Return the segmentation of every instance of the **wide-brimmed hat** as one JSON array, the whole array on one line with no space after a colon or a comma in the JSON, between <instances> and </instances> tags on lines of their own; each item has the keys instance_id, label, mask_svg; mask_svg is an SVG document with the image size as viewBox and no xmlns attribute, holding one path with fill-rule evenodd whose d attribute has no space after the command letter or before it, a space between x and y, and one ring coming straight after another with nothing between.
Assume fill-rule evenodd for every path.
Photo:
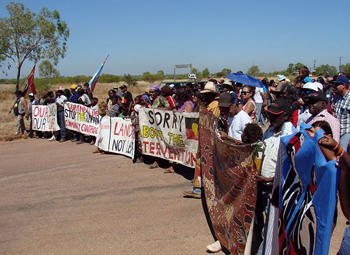
<instances>
[{"instance_id":1,"label":"wide-brimmed hat","mask_svg":"<svg viewBox=\"0 0 350 255\"><path fill-rule=\"evenodd\" d=\"M316 91L322 91L323 89L323 85L321 83L317 82L309 82L305 84L304 84L302 88L300 89L304 90L306 89Z\"/></svg>"},{"instance_id":2,"label":"wide-brimmed hat","mask_svg":"<svg viewBox=\"0 0 350 255\"><path fill-rule=\"evenodd\" d=\"M218 102L219 100L218 106L221 107L230 107L233 103L234 101L232 96L228 93L224 92L225 93L220 94L219 98Z\"/></svg>"},{"instance_id":3,"label":"wide-brimmed hat","mask_svg":"<svg viewBox=\"0 0 350 255\"><path fill-rule=\"evenodd\" d=\"M200 93L204 94L205 93L213 93L217 95L221 94L217 91L216 92L216 87L214 83L215 82L208 81L210 82L207 82L204 88Z\"/></svg>"}]
</instances>

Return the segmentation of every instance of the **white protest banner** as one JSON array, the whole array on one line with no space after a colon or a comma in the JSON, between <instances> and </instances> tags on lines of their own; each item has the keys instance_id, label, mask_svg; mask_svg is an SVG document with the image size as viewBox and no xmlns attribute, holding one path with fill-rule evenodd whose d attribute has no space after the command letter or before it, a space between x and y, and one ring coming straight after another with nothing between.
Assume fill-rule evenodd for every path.
<instances>
[{"instance_id":1,"label":"white protest banner","mask_svg":"<svg viewBox=\"0 0 350 255\"><path fill-rule=\"evenodd\" d=\"M82 105L69 102L66 102L64 106L64 110L65 122L66 128L72 130L79 132L86 135L95 136L98 134L99 120L98 110L94 110L88 107Z\"/></svg>"},{"instance_id":2,"label":"white protest banner","mask_svg":"<svg viewBox=\"0 0 350 255\"><path fill-rule=\"evenodd\" d=\"M51 104L47 105L32 105L32 129L38 131L56 131L60 130L60 128L57 123L57 108L56 104Z\"/></svg>"},{"instance_id":3,"label":"white protest banner","mask_svg":"<svg viewBox=\"0 0 350 255\"><path fill-rule=\"evenodd\" d=\"M102 150L105 151L124 155L129 157L134 158L135 144L135 135L134 126L132 126L131 119L126 119L115 117L104 116L100 121L99 129L98 134L96 141L96 146Z\"/></svg>"},{"instance_id":4,"label":"white protest banner","mask_svg":"<svg viewBox=\"0 0 350 255\"><path fill-rule=\"evenodd\" d=\"M140 137L142 145L142 154L149 155L180 163L191 168L195 168L196 162L196 155L198 147L198 140L199 136L198 131L199 113L180 113L171 111L167 111L155 109L150 109L142 108L139 112Z\"/></svg>"}]
</instances>

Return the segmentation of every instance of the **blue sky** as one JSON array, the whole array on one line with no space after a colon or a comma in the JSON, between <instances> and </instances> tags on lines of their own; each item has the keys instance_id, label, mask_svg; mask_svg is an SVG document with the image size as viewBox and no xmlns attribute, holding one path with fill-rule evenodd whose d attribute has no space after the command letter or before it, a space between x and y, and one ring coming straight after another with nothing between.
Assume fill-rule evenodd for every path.
<instances>
[{"instance_id":1,"label":"blue sky","mask_svg":"<svg viewBox=\"0 0 350 255\"><path fill-rule=\"evenodd\" d=\"M37 13L44 5L51 10L57 9L61 15L61 19L67 22L70 32L66 57L59 62L57 68L63 76L83 75L93 75L107 54L111 54L102 73L115 74L141 74L146 71L153 73L163 69L165 73L173 73L174 64L193 64L200 71L208 66L210 72L217 72L229 67L232 71L242 70L245 72L253 64L258 65L261 71L269 72L284 69L291 63L301 62L312 68L314 59L316 59L316 65L327 64L338 66L340 55L343 63L350 62L350 33L348 32L350 0L327 1L323 0L296 0L292 1L270 0L219 0L215 1L203 0L152 1L128 0L102 0L98 1L86 0L23 0L24 5ZM7 17L6 4L12 1L1 0L0 17ZM27 75L33 63L25 62L22 74ZM8 77L16 77L16 71L13 66ZM7 78L1 72L0 78Z\"/></svg>"}]
</instances>

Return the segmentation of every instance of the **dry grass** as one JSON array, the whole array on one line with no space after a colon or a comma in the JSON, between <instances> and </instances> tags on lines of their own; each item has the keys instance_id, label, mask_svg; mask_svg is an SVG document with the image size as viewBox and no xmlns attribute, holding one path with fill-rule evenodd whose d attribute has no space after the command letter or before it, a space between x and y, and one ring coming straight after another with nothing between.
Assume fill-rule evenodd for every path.
<instances>
[{"instance_id":1,"label":"dry grass","mask_svg":"<svg viewBox=\"0 0 350 255\"><path fill-rule=\"evenodd\" d=\"M10 115L9 111L13 104L15 100L14 90L14 85L4 84L0 84L0 132L0 141L9 141L19 139L26 139L28 135L15 135L16 119L12 112ZM108 91L114 87L120 87L125 83L121 82L119 83L98 83L94 92L94 96L98 98L100 102L101 101L105 101L108 96ZM143 93L148 90L151 85L150 83L141 81L135 86L130 87L129 90L133 95L134 97ZM72 84L62 84L58 85L52 85L50 89L55 89L62 85L65 88L69 88ZM29 121L25 119L25 125L28 130L29 127ZM159 85L159 82L154 83Z\"/></svg>"}]
</instances>

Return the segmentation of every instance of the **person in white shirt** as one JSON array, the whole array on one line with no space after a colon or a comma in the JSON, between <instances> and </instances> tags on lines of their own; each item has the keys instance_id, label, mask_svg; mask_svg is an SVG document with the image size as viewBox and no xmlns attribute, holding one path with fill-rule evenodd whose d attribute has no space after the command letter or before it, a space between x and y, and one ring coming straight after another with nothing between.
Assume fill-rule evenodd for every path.
<instances>
[{"instance_id":1,"label":"person in white shirt","mask_svg":"<svg viewBox=\"0 0 350 255\"><path fill-rule=\"evenodd\" d=\"M78 92L79 97L78 99L78 103L79 103L85 106L89 106L91 105L91 101L88 95L86 94L85 93L83 89L81 88L79 88L77 92Z\"/></svg>"},{"instance_id":2,"label":"person in white shirt","mask_svg":"<svg viewBox=\"0 0 350 255\"><path fill-rule=\"evenodd\" d=\"M61 87L56 90L56 97L57 95L55 102L57 106L58 118L58 123L60 127L60 129L61 139L58 141L60 142L64 142L68 140L65 137L65 127L64 108L64 104L67 100L67 98L62 87ZM55 141L56 139L55 135L54 135L48 140L51 141Z\"/></svg>"},{"instance_id":3,"label":"person in white shirt","mask_svg":"<svg viewBox=\"0 0 350 255\"><path fill-rule=\"evenodd\" d=\"M264 89L261 87L257 87L255 90L254 99L256 106L256 123L259 124L259 123L263 126L267 125L266 124L264 116L262 115L262 111L264 99L263 99L266 94L265 92L264 94Z\"/></svg>"},{"instance_id":4,"label":"person in white shirt","mask_svg":"<svg viewBox=\"0 0 350 255\"><path fill-rule=\"evenodd\" d=\"M289 121L292 114L292 107L289 102L289 101L283 98L278 98L269 105L267 112L270 123L270 127L265 132L263 137L264 147L264 152L262 165L260 174L256 176L258 183L257 201L255 211L255 219L254 226L252 254L256 254L260 244L262 241L262 230L264 226L264 216L263 214L269 206L269 199L272 189L272 183L274 178L280 142L280 138L287 135L293 134L296 130L291 122Z\"/></svg>"}]
</instances>

